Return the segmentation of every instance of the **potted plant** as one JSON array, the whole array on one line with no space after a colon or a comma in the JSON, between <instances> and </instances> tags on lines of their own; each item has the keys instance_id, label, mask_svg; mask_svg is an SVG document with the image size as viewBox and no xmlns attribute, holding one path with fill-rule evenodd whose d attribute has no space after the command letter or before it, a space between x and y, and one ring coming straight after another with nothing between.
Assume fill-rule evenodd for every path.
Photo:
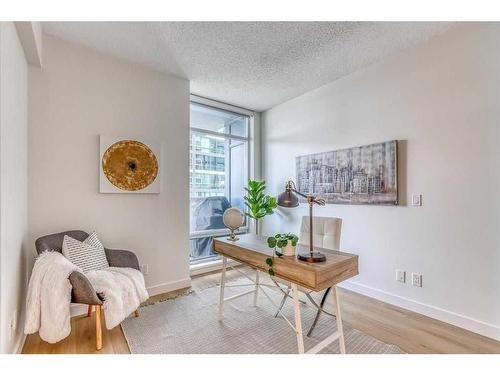
<instances>
[{"instance_id":1,"label":"potted plant","mask_svg":"<svg viewBox=\"0 0 500 375\"><path fill-rule=\"evenodd\" d=\"M274 236L267 239L268 246L272 248L279 247L277 248L282 249L281 253L285 256L295 256L295 249L298 242L298 237L290 232L286 234L277 234Z\"/></svg>"},{"instance_id":2,"label":"potted plant","mask_svg":"<svg viewBox=\"0 0 500 375\"><path fill-rule=\"evenodd\" d=\"M285 256L295 256L295 248L298 242L298 237L293 234L290 233L286 234L277 234L271 237L268 237L267 242L268 246L273 249L273 256L266 259L266 263L269 267L268 272L270 276L274 276L275 272L273 268L274 262L274 256L277 255L278 257ZM276 250L278 247L281 251Z\"/></svg>"},{"instance_id":3,"label":"potted plant","mask_svg":"<svg viewBox=\"0 0 500 375\"><path fill-rule=\"evenodd\" d=\"M259 222L264 216L273 214L273 209L277 207L277 202L275 197L263 194L266 188L265 181L249 180L247 187L245 187L247 194L244 198L248 211L245 215L255 220L256 234L259 234Z\"/></svg>"}]
</instances>

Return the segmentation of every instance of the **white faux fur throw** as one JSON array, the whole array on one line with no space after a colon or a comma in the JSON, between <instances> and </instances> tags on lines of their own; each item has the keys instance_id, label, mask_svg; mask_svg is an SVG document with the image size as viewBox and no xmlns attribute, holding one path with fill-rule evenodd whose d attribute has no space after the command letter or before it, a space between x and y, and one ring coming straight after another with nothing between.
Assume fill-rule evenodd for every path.
<instances>
[{"instance_id":1,"label":"white faux fur throw","mask_svg":"<svg viewBox=\"0 0 500 375\"><path fill-rule=\"evenodd\" d=\"M25 333L29 334L39 331L40 337L45 341L52 343L58 342L68 336L71 331L70 318L71 286L68 277L74 271L82 271L58 252L43 252L37 259L30 280L27 299L27 313L25 325ZM135 269L110 267L106 269L97 271L91 271L85 274L95 289L104 299L103 306L105 317L106 326L109 330L117 325L138 308L140 304L149 298L142 273Z\"/></svg>"},{"instance_id":2,"label":"white faux fur throw","mask_svg":"<svg viewBox=\"0 0 500 375\"><path fill-rule=\"evenodd\" d=\"M105 321L107 329L111 329L118 325L128 316L138 308L140 304L149 298L142 273L136 269L128 268L111 267L101 270L91 271L85 274L97 292L104 298L103 306L105 317Z\"/></svg>"},{"instance_id":3,"label":"white faux fur throw","mask_svg":"<svg viewBox=\"0 0 500 375\"><path fill-rule=\"evenodd\" d=\"M52 251L45 251L37 258L30 278L26 304L26 317L24 330L25 334L30 334L39 331L40 336L45 342L54 343L63 339L69 335L71 331L70 318L70 307L72 287L68 278L73 271L79 271L79 268L73 264L58 252Z\"/></svg>"}]
</instances>

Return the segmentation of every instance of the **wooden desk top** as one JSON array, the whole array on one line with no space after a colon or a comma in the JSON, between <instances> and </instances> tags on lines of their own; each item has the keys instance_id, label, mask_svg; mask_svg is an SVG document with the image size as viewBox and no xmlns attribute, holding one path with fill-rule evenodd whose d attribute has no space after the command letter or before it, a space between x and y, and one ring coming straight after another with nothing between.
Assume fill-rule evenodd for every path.
<instances>
[{"instance_id":1,"label":"wooden desk top","mask_svg":"<svg viewBox=\"0 0 500 375\"><path fill-rule=\"evenodd\" d=\"M275 272L276 277L295 283L301 286L315 291L319 291L345 280L358 274L358 255L325 249L315 248L325 254L327 259L325 262L315 263L311 263L300 261L295 257L287 256L279 257L275 256L273 268ZM265 261L268 257L272 256L272 249L268 247L267 242L265 237L261 237L251 234L239 235L239 240L234 242L224 238L218 238L214 239L214 251L219 254L263 271L267 272L269 268ZM308 251L308 247L298 244L296 252Z\"/></svg>"}]
</instances>

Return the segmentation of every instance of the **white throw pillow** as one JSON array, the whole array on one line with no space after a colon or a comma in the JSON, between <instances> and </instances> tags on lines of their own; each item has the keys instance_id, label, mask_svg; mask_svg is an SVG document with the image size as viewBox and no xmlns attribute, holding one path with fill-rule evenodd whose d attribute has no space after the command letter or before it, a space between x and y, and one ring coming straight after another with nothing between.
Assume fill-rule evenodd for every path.
<instances>
[{"instance_id":1,"label":"white throw pillow","mask_svg":"<svg viewBox=\"0 0 500 375\"><path fill-rule=\"evenodd\" d=\"M96 233L94 231L89 237L82 242L66 235L64 236L62 250L63 255L74 264L82 269L84 273L94 270L100 270L110 267L106 257L104 247L97 237Z\"/></svg>"}]
</instances>

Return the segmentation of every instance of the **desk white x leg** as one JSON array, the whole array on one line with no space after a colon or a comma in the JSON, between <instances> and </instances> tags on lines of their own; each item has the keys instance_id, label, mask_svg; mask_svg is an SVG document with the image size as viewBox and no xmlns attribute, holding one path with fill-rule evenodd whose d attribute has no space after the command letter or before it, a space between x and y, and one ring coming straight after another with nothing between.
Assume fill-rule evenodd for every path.
<instances>
[{"instance_id":1,"label":"desk white x leg","mask_svg":"<svg viewBox=\"0 0 500 375\"><path fill-rule=\"evenodd\" d=\"M341 317L339 300L336 286L332 286L332 297L335 308L337 331L332 334L317 344L306 353L313 354L318 353L331 343L338 339L339 341L339 345L340 353L345 354L345 342L344 338L342 321Z\"/></svg>"},{"instance_id":2,"label":"desk white x leg","mask_svg":"<svg viewBox=\"0 0 500 375\"><path fill-rule=\"evenodd\" d=\"M295 320L295 329L297 337L297 341L298 351L299 355L304 353L304 345L302 328L302 324L300 306L300 302L298 296L298 289L297 284L291 283L292 292L294 308Z\"/></svg>"},{"instance_id":3,"label":"desk white x leg","mask_svg":"<svg viewBox=\"0 0 500 375\"><path fill-rule=\"evenodd\" d=\"M227 259L226 257L222 257L222 264L221 281L220 285L219 302L219 307L218 318L220 322L223 318L223 312L224 298L225 284L225 280L227 264Z\"/></svg>"},{"instance_id":4,"label":"desk white x leg","mask_svg":"<svg viewBox=\"0 0 500 375\"><path fill-rule=\"evenodd\" d=\"M229 285L226 287L251 286L255 287L250 290L225 298L224 294L226 277L227 261L227 257L223 257L220 287L219 304L219 309L218 316L219 320L223 320L223 314L224 302L228 301L250 294L254 294L253 304L257 305L258 294L259 288L265 297L269 300L271 304L277 307L271 297L265 291L262 287L277 288L287 297L289 288L285 292L281 287L259 282L259 270L256 269L255 280L240 271L235 269L253 282L253 284L237 285ZM340 352L345 355L345 343L341 316L339 299L336 286L332 286L332 291L331 295L335 306L335 313L337 330L332 334L306 352L310 354L318 353L331 343L338 339L339 343ZM302 355L305 351L302 327L301 310L301 304L303 303L299 298L299 292L297 284L291 282L290 286L294 309L295 324L292 324L281 312L281 305L276 315L281 315L285 320L294 330L296 334L298 353Z\"/></svg>"}]
</instances>

